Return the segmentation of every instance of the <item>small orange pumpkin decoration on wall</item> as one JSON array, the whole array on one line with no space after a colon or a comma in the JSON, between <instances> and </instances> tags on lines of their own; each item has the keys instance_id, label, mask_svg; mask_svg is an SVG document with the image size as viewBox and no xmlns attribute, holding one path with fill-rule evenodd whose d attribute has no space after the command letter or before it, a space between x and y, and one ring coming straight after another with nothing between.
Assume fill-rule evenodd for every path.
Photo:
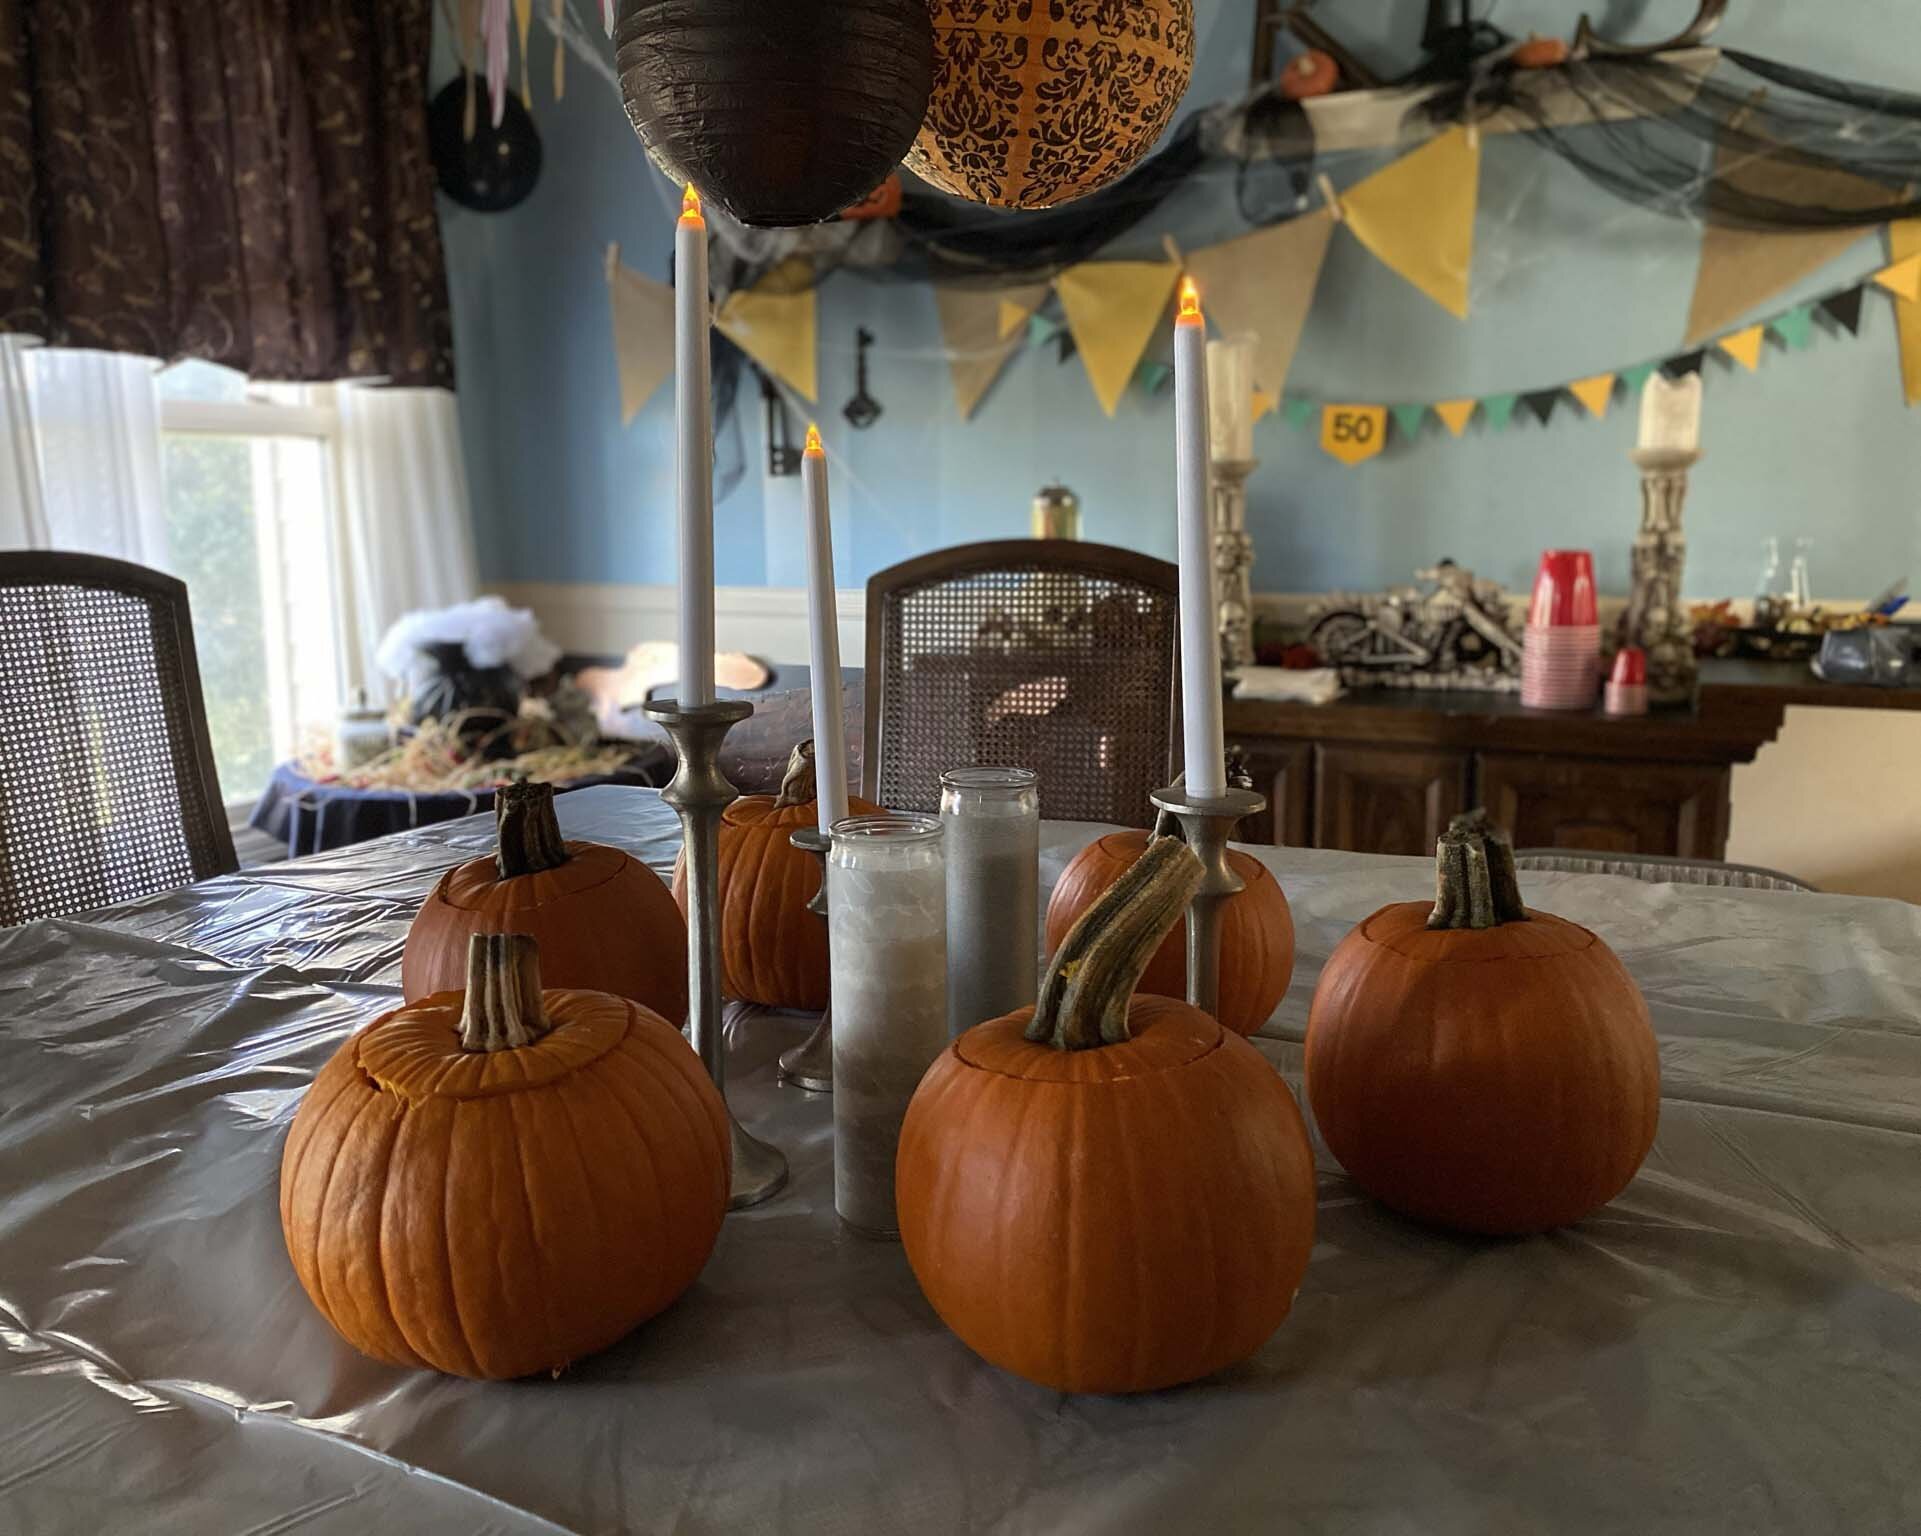
<instances>
[{"instance_id":1,"label":"small orange pumpkin decoration on wall","mask_svg":"<svg viewBox=\"0 0 1921 1536\"><path fill-rule=\"evenodd\" d=\"M409 1002L464 985L470 936L476 933L525 932L539 941L546 976L553 986L604 991L636 1001L678 1025L687 1012L687 936L685 922L664 881L642 862L614 846L562 840L551 784L524 782L502 785L496 792L497 853L467 862L443 876L420 909L409 932L402 958L402 993Z\"/></svg>"},{"instance_id":2,"label":"small orange pumpkin decoration on wall","mask_svg":"<svg viewBox=\"0 0 1921 1536\"><path fill-rule=\"evenodd\" d=\"M354 1348L388 1363L489 1380L555 1370L609 1345L674 1301L699 1275L714 1247L728 1203L731 1155L728 1117L720 1095L677 1028L632 1001L589 991L541 990L535 941L510 934L473 936L467 991L441 993L386 1014L345 1042L319 1073L296 1113L283 1153L280 1189L282 1226L295 1271L315 1306Z\"/></svg>"},{"instance_id":3,"label":"small orange pumpkin decoration on wall","mask_svg":"<svg viewBox=\"0 0 1921 1536\"><path fill-rule=\"evenodd\" d=\"M1588 929L1521 904L1511 847L1479 811L1455 819L1438 844L1437 900L1385 906L1348 934L1327 960L1313 1000L1306 1039L1306 1086L1316 1120L1329 1149L1357 1184L1387 1205L1419 1220L1475 1233L1519 1235L1571 1224L1611 1200L1630 1182L1653 1142L1659 1110L1659 1050L1641 994L1612 950Z\"/></svg>"},{"instance_id":4,"label":"small orange pumpkin decoration on wall","mask_svg":"<svg viewBox=\"0 0 1921 1536\"><path fill-rule=\"evenodd\" d=\"M1323 50L1307 49L1289 60L1279 80L1280 93L1289 100L1300 101L1330 94L1338 88L1340 81L1339 68L1334 58Z\"/></svg>"},{"instance_id":5,"label":"small orange pumpkin decoration on wall","mask_svg":"<svg viewBox=\"0 0 1921 1536\"><path fill-rule=\"evenodd\" d=\"M1570 57L1569 45L1563 40L1530 34L1527 39L1515 46L1510 56L1514 67L1528 69L1552 68L1566 63Z\"/></svg>"},{"instance_id":6,"label":"small orange pumpkin decoration on wall","mask_svg":"<svg viewBox=\"0 0 1921 1536\"><path fill-rule=\"evenodd\" d=\"M993 1364L1055 1391L1145 1392L1201 1378L1253 1354L1287 1316L1313 1247L1315 1167L1300 1114L1284 1081L1254 1047L1187 1003L1132 991L1150 956L1181 917L1202 876L1200 862L1183 843L1162 837L1084 913L1053 958L1036 1007L968 1029L933 1063L913 1097L901 1130L896 1171L898 1222L907 1258L931 1306L964 1343Z\"/></svg>"}]
</instances>

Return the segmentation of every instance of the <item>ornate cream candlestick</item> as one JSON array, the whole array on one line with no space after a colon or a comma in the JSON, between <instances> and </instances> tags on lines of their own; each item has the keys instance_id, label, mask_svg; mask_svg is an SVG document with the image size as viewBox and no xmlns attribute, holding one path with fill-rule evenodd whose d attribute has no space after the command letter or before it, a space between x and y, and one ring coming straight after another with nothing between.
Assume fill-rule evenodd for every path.
<instances>
[{"instance_id":1,"label":"ornate cream candlestick","mask_svg":"<svg viewBox=\"0 0 1921 1536\"><path fill-rule=\"evenodd\" d=\"M1639 439L1633 457L1642 474L1642 521L1633 546L1631 596L1620 629L1621 644L1640 647L1646 654L1647 696L1651 704L1687 704L1694 698L1697 668L1682 587L1686 547L1681 521L1691 466L1699 460L1701 381L1697 373L1672 383L1657 374L1648 379L1642 401Z\"/></svg>"},{"instance_id":2,"label":"ornate cream candlestick","mask_svg":"<svg viewBox=\"0 0 1921 1536\"><path fill-rule=\"evenodd\" d=\"M1260 462L1252 460L1213 460L1210 472L1214 549L1222 667L1231 673L1254 662L1251 596L1251 568L1254 556L1253 540L1246 530L1246 482Z\"/></svg>"}]
</instances>

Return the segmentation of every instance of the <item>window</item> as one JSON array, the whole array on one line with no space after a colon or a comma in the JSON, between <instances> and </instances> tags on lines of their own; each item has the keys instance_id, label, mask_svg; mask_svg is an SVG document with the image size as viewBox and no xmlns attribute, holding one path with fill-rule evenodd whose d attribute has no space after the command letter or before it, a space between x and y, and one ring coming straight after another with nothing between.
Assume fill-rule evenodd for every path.
<instances>
[{"instance_id":1,"label":"window","mask_svg":"<svg viewBox=\"0 0 1921 1536\"><path fill-rule=\"evenodd\" d=\"M159 381L167 533L173 569L189 586L201 679L222 793L231 807L250 803L267 783L274 762L297 754L304 731L328 725L339 707L341 668L336 622L336 413L330 386L254 384L226 368L190 360L164 370Z\"/></svg>"}]
</instances>

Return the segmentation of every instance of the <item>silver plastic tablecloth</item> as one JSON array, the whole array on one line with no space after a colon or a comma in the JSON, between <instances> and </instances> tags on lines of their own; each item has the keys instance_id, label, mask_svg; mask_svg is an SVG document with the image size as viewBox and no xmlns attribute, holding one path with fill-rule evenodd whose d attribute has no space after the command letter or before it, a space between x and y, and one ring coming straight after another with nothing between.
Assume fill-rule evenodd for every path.
<instances>
[{"instance_id":1,"label":"silver plastic tablecloth","mask_svg":"<svg viewBox=\"0 0 1921 1536\"><path fill-rule=\"evenodd\" d=\"M1523 877L1528 898L1598 929L1646 990L1662 1043L1665 1096L1654 1154L1623 1198L1572 1231L1521 1241L1461 1241L1407 1224L1358 1197L1323 1154L1319 1246L1291 1318L1254 1359L1202 1385L1139 1399L1061 1398L986 1367L943 1330L921 1298L898 1248L844 1234L833 1219L828 1104L772 1083L771 1060L808 1021L753 1013L737 1020L732 1071L742 1119L793 1159L790 1191L730 1220L704 1277L668 1314L559 1379L487 1386L375 1365L338 1342L301 1293L282 1247L275 1192L282 1137L302 1090L346 1032L391 999L410 911L443 867L488 845L485 825L463 822L206 884L97 915L0 932L0 1532L695 1532L940 1533L949 1531L1912 1532L1921 1520L1921 910L1891 901L1650 886L1602 876ZM1381 904L1432 888L1424 862L1258 849L1283 880L1301 935L1295 983L1261 1043L1298 1090L1299 1040L1319 965L1348 926ZM560 801L568 834L626 843L664 869L678 835L652 791L599 788ZM1046 880L1095 829L1054 825L1046 834Z\"/></svg>"}]
</instances>

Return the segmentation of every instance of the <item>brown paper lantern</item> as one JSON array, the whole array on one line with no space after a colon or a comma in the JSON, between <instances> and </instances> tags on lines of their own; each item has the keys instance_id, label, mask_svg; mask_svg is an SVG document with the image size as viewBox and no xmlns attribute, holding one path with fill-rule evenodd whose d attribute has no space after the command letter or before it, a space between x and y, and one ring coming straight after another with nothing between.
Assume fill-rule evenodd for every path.
<instances>
[{"instance_id":1,"label":"brown paper lantern","mask_svg":"<svg viewBox=\"0 0 1921 1536\"><path fill-rule=\"evenodd\" d=\"M937 64L926 118L904 164L924 181L960 197L994 206L1033 209L1064 203L1097 190L1130 170L1164 130L1188 84L1194 54L1193 0L1038 0L1034 3L997 4L976 0L931 0Z\"/></svg>"},{"instance_id":2,"label":"brown paper lantern","mask_svg":"<svg viewBox=\"0 0 1921 1536\"><path fill-rule=\"evenodd\" d=\"M627 114L653 161L678 184L691 182L704 198L750 226L791 226L831 219L875 190L907 150L923 118L933 77L934 47L926 0L621 0L616 27L617 65Z\"/></svg>"}]
</instances>

